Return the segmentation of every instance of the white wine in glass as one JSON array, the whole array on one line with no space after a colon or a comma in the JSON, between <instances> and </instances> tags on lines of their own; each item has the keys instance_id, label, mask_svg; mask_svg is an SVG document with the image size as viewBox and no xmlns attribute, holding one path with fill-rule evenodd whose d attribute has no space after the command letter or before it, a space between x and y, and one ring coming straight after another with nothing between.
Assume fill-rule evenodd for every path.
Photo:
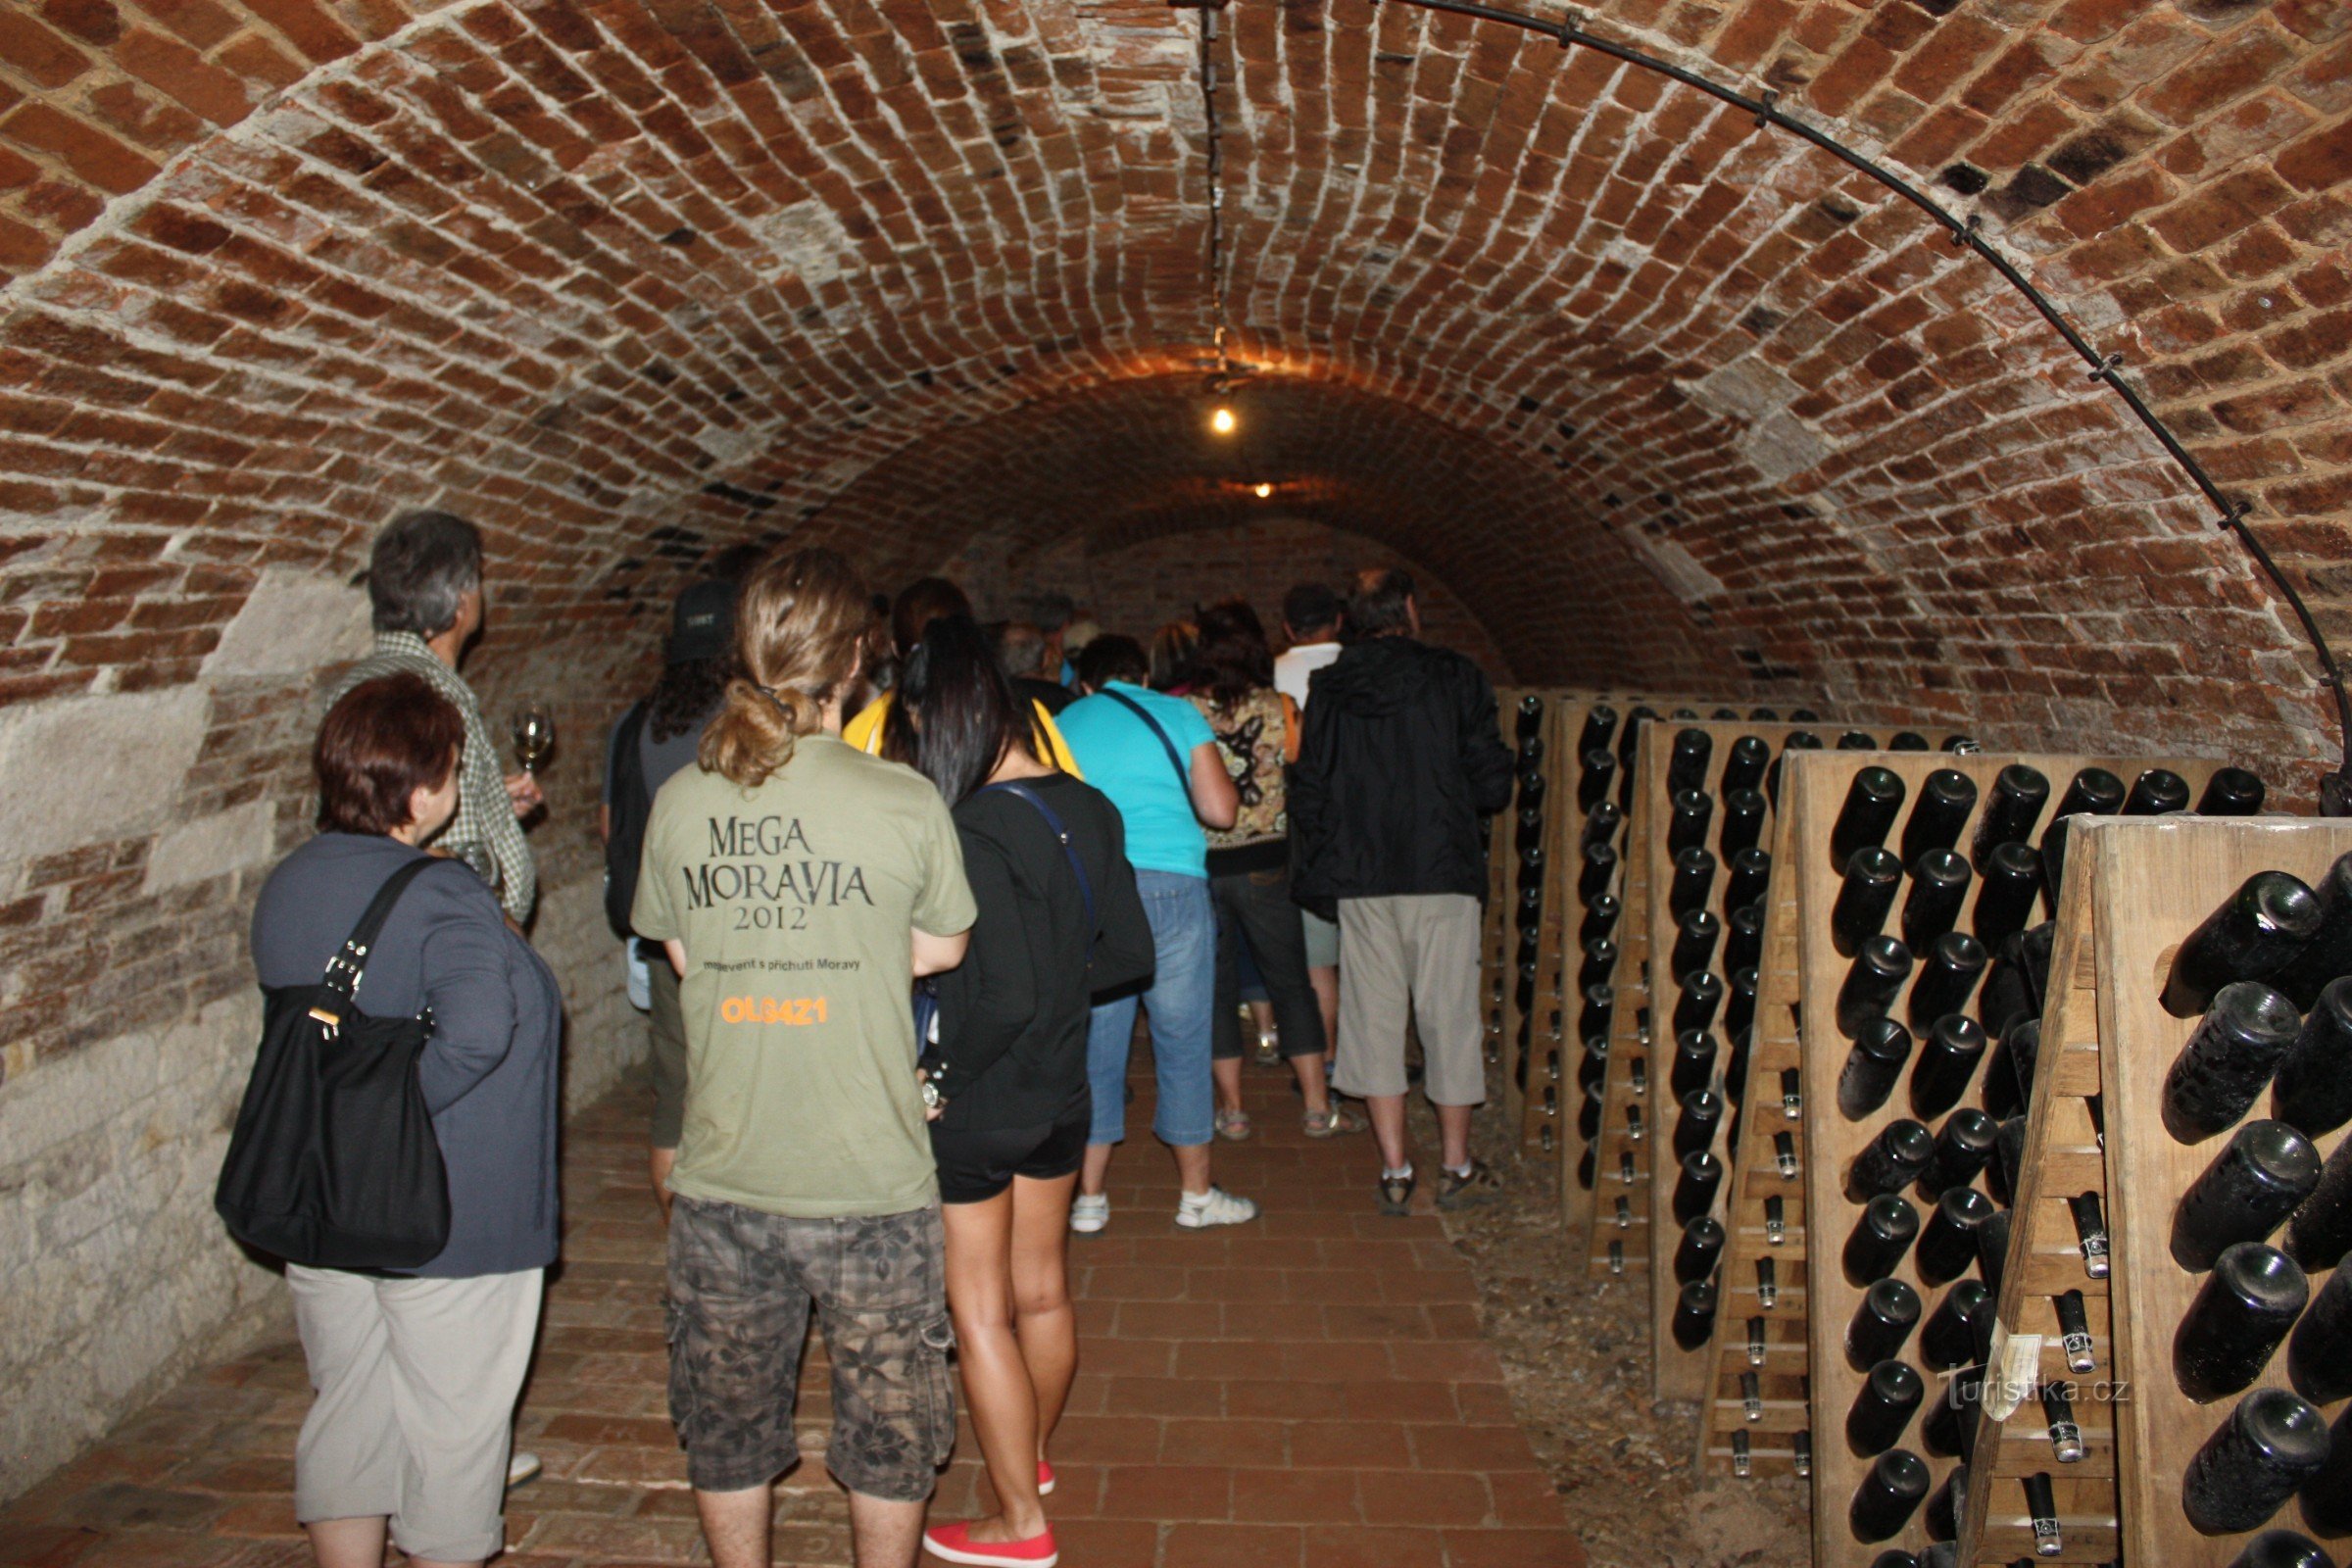
<instances>
[{"instance_id":1,"label":"white wine in glass","mask_svg":"<svg viewBox=\"0 0 2352 1568\"><path fill-rule=\"evenodd\" d=\"M538 702L527 702L516 710L512 719L511 728L516 756L523 769L534 774L551 755L555 745L556 732L553 719Z\"/></svg>"}]
</instances>

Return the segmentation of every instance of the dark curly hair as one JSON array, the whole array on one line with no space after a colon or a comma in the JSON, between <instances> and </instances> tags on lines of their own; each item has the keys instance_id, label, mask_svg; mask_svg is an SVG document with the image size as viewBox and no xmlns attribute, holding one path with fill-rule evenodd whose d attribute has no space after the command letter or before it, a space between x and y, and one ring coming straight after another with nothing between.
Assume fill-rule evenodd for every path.
<instances>
[{"instance_id":1,"label":"dark curly hair","mask_svg":"<svg viewBox=\"0 0 2352 1568\"><path fill-rule=\"evenodd\" d=\"M730 654L714 658L686 661L666 665L657 686L647 699L647 720L653 742L660 743L700 727L717 707L729 680L735 672L735 662Z\"/></svg>"},{"instance_id":2,"label":"dark curly hair","mask_svg":"<svg viewBox=\"0 0 2352 1568\"><path fill-rule=\"evenodd\" d=\"M1209 607L1196 616L1200 638L1191 661L1196 681L1221 709L1239 702L1254 691L1273 685L1273 658L1260 618L1249 603L1235 598Z\"/></svg>"}]
</instances>

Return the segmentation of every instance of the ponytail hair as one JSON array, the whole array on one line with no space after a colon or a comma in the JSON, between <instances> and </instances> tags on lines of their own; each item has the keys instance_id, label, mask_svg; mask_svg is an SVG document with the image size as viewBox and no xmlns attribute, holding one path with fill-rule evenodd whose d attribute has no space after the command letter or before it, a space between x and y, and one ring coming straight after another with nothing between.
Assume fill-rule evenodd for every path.
<instances>
[{"instance_id":1,"label":"ponytail hair","mask_svg":"<svg viewBox=\"0 0 2352 1568\"><path fill-rule=\"evenodd\" d=\"M739 675L727 684L723 708L704 732L698 752L699 765L746 788L756 788L791 760L798 738L820 730L824 704L838 696L845 697L858 668L859 646L869 612L866 587L853 566L834 550L815 548L768 555L752 572L742 588L734 636Z\"/></svg>"}]
</instances>

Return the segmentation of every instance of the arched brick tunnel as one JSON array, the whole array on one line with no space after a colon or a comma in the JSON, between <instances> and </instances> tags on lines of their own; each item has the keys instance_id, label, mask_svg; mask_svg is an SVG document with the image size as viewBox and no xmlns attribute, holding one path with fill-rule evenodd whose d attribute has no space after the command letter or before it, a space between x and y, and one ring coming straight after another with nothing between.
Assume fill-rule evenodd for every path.
<instances>
[{"instance_id":1,"label":"arched brick tunnel","mask_svg":"<svg viewBox=\"0 0 2352 1568\"><path fill-rule=\"evenodd\" d=\"M557 700L567 745L552 779L538 931L571 992L574 1099L601 1092L628 1054L589 828L600 728L646 674L667 596L711 554L747 540L837 543L885 584L951 563L983 592L1075 585L1107 620L1376 555L1419 568L1453 639L1520 680L1640 683L1962 722L1999 739L2157 744L2262 764L2304 805L2338 742L2293 622L2182 473L1994 272L1872 180L1697 92L1534 34L1360 0L1241 0L1224 18L1225 296L1246 379L1233 440L1205 433L1204 140L1193 14L1139 0L14 0L0 24L0 1275L13 1314L0 1353L0 1495L17 1489L251 1321L271 1293L221 1241L206 1200L254 1014L239 930L268 861L306 831L304 752L320 674L365 634L350 578L386 515L427 502L472 514L492 539L493 627L467 668L494 710L525 689ZM1781 102L1962 210L2127 372L2227 489L2331 632L2352 628L2352 12L2330 0L1605 0L1593 28Z\"/></svg>"}]
</instances>

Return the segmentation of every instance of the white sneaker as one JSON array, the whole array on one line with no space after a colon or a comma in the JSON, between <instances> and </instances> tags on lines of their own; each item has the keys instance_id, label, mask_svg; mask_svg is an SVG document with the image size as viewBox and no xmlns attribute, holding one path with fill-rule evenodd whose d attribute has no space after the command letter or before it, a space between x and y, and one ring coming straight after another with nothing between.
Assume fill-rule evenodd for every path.
<instances>
[{"instance_id":1,"label":"white sneaker","mask_svg":"<svg viewBox=\"0 0 2352 1568\"><path fill-rule=\"evenodd\" d=\"M537 1454L526 1451L516 1450L512 1453L507 1475L506 1485L510 1489L519 1486L537 1477L542 1471L542 1460Z\"/></svg>"},{"instance_id":2,"label":"white sneaker","mask_svg":"<svg viewBox=\"0 0 2352 1568\"><path fill-rule=\"evenodd\" d=\"M1098 1234L1106 1227L1109 1215L1109 1206L1106 1195L1091 1197L1080 1194L1073 1200L1070 1213L1070 1228L1075 1232L1083 1234Z\"/></svg>"},{"instance_id":3,"label":"white sneaker","mask_svg":"<svg viewBox=\"0 0 2352 1568\"><path fill-rule=\"evenodd\" d=\"M1236 1197L1213 1185L1207 1193L1199 1196L1183 1195L1175 1221L1182 1228L1199 1228L1245 1223L1259 1217L1259 1206L1254 1200Z\"/></svg>"}]
</instances>

